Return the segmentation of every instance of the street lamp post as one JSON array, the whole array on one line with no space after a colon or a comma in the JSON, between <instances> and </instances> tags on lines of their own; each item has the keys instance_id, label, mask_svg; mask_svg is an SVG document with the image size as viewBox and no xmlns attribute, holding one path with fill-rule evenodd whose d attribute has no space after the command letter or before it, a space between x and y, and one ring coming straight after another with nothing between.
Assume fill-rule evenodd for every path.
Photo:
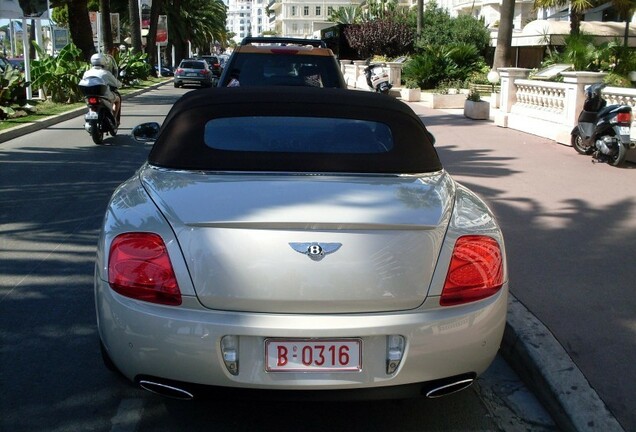
<instances>
[{"instance_id":1,"label":"street lamp post","mask_svg":"<svg viewBox=\"0 0 636 432\"><path fill-rule=\"evenodd\" d=\"M500 81L500 77L499 73L495 70L491 70L487 75L487 79L491 84L492 88L491 97L491 103L494 108L498 108L499 106L498 100L498 96L495 90L495 85Z\"/></svg>"}]
</instances>

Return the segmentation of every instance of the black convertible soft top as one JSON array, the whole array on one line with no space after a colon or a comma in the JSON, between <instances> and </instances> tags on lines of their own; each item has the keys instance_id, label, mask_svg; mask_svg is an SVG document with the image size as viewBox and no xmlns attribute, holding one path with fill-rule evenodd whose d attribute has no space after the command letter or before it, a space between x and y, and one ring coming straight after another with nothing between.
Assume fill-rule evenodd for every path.
<instances>
[{"instance_id":1,"label":"black convertible soft top","mask_svg":"<svg viewBox=\"0 0 636 432\"><path fill-rule=\"evenodd\" d=\"M434 139L411 108L392 97L364 91L305 87L241 87L235 88L214 88L189 92L177 101L168 114L148 158L149 163L155 166L176 169L211 171L310 172L415 174L439 171L442 167L433 143ZM206 129L211 120L223 118L246 118L244 123L247 129L255 117L261 120L282 123L280 119L286 117L323 118L361 120L384 124L390 129L393 143L388 151L370 153L356 152L302 151L235 151L225 148L216 148L206 143ZM281 131L285 131L286 124L277 124L272 126ZM336 139L346 140L345 135L336 135ZM215 139L224 140L220 133Z\"/></svg>"}]
</instances>

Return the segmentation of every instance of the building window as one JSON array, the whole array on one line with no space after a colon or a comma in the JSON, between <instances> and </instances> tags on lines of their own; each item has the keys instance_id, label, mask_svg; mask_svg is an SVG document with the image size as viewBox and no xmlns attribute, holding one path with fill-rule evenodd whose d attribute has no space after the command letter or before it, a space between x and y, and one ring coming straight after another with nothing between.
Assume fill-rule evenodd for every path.
<instances>
[{"instance_id":1,"label":"building window","mask_svg":"<svg viewBox=\"0 0 636 432\"><path fill-rule=\"evenodd\" d=\"M303 29L304 34L306 34L306 35L310 33L311 29L310 30L310 25L308 24L304 24Z\"/></svg>"},{"instance_id":2,"label":"building window","mask_svg":"<svg viewBox=\"0 0 636 432\"><path fill-rule=\"evenodd\" d=\"M321 6L316 6L315 9L315 15L317 16L321 16Z\"/></svg>"},{"instance_id":3,"label":"building window","mask_svg":"<svg viewBox=\"0 0 636 432\"><path fill-rule=\"evenodd\" d=\"M292 33L297 33L298 31L298 25L295 23L293 23L292 26Z\"/></svg>"},{"instance_id":4,"label":"building window","mask_svg":"<svg viewBox=\"0 0 636 432\"><path fill-rule=\"evenodd\" d=\"M309 6L304 6L303 9L303 16L309 16Z\"/></svg>"},{"instance_id":5,"label":"building window","mask_svg":"<svg viewBox=\"0 0 636 432\"><path fill-rule=\"evenodd\" d=\"M296 6L291 6L291 14L292 16L296 16Z\"/></svg>"},{"instance_id":6,"label":"building window","mask_svg":"<svg viewBox=\"0 0 636 432\"><path fill-rule=\"evenodd\" d=\"M327 10L327 13L330 18L333 15L334 11L333 7L331 6L329 6Z\"/></svg>"}]
</instances>

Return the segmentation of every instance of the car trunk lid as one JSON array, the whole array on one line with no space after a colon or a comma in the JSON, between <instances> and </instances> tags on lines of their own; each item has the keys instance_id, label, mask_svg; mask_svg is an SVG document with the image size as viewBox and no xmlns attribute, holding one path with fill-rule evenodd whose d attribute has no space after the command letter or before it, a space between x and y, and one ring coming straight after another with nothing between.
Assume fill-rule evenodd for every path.
<instances>
[{"instance_id":1,"label":"car trunk lid","mask_svg":"<svg viewBox=\"0 0 636 432\"><path fill-rule=\"evenodd\" d=\"M452 210L454 184L445 172L420 176L352 176L256 174L250 175L189 173L147 168L142 176L145 187L174 230L185 258L198 297L202 304L210 309L280 313L350 313L406 310L418 307L425 300Z\"/></svg>"}]
</instances>

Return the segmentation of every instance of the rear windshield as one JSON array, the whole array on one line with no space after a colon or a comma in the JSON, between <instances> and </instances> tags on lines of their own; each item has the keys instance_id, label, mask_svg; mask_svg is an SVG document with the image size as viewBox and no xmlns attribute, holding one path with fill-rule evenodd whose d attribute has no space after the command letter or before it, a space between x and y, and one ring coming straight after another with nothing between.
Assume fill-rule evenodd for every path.
<instances>
[{"instance_id":1,"label":"rear windshield","mask_svg":"<svg viewBox=\"0 0 636 432\"><path fill-rule=\"evenodd\" d=\"M433 144L433 138L417 115L405 104L392 97L353 90L306 87L219 87L187 93L175 104L166 118L148 158L149 163L158 167L185 170L263 172L405 174L438 171L442 167Z\"/></svg>"},{"instance_id":2,"label":"rear windshield","mask_svg":"<svg viewBox=\"0 0 636 432\"><path fill-rule=\"evenodd\" d=\"M328 87L337 88L341 87L340 71L334 58L326 56L269 53L265 54L247 53L237 53L235 59L230 66L231 68L222 86L228 86L233 79L233 85L246 86L297 86Z\"/></svg>"},{"instance_id":3,"label":"rear windshield","mask_svg":"<svg viewBox=\"0 0 636 432\"><path fill-rule=\"evenodd\" d=\"M364 154L385 153L393 149L393 137L390 129L386 124L370 121L336 118L288 117L269 116L267 117L237 117L219 118L207 122L204 133L205 144L212 149L246 152L282 152L299 153Z\"/></svg>"},{"instance_id":4,"label":"rear windshield","mask_svg":"<svg viewBox=\"0 0 636 432\"><path fill-rule=\"evenodd\" d=\"M186 62L182 62L180 66L181 68L194 69L204 69L206 65L202 62L188 61Z\"/></svg>"}]
</instances>

